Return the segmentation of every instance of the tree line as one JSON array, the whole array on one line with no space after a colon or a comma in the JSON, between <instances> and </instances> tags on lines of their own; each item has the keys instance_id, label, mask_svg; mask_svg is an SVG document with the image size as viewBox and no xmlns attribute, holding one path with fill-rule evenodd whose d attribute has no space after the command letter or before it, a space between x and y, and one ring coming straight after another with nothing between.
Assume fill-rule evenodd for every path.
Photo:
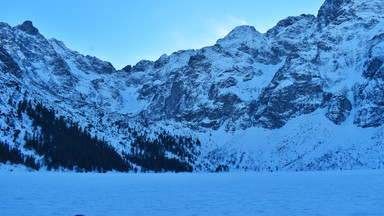
<instances>
[{"instance_id":1,"label":"tree line","mask_svg":"<svg viewBox=\"0 0 384 216\"><path fill-rule=\"evenodd\" d=\"M164 131L160 133L153 139L148 138L146 134L139 134L135 129L131 129L134 142L132 142L131 147L130 154L125 154L126 157L132 162L139 165L143 168L148 170L152 170L156 172L172 171L179 172L192 172L193 168L192 164L194 164L196 160L197 149L201 144L198 139L195 140L190 137L173 136Z\"/></svg>"},{"instance_id":2,"label":"tree line","mask_svg":"<svg viewBox=\"0 0 384 216\"><path fill-rule=\"evenodd\" d=\"M14 148L10 147L8 143L1 141L0 142L0 163L6 164L8 162L11 164L23 164L27 167L29 167L38 171L40 167L38 163L35 162L35 158L32 156L26 156L19 151L21 150Z\"/></svg>"},{"instance_id":3,"label":"tree line","mask_svg":"<svg viewBox=\"0 0 384 216\"><path fill-rule=\"evenodd\" d=\"M176 172L192 172L196 157L199 153L200 141L191 137L179 136L172 135L163 130L151 136L144 132L138 133L136 128L132 128L127 125L119 126L119 130L126 130L130 136L131 149L126 152L119 153L105 141L95 136L91 136L86 128L81 128L78 123L70 121L62 116L57 117L54 109L49 109L40 103L23 100L17 104L17 115L20 119L27 115L32 121L33 130L25 134L24 139L26 149L33 150L42 157L41 164L32 164L32 159L24 157L24 162L19 159L12 159L17 163L23 163L28 160L31 165L35 167L46 166L48 170L55 169L64 169L75 170L81 172L104 172L114 170L121 172L127 172L131 170L138 171L137 167L140 167L142 172L152 171L159 172L173 171ZM19 151L15 149L11 151ZM134 168L132 164L136 165Z\"/></svg>"},{"instance_id":4,"label":"tree line","mask_svg":"<svg viewBox=\"0 0 384 216\"><path fill-rule=\"evenodd\" d=\"M92 171L103 172L114 170L121 172L126 172L133 168L129 164L125 159L103 140L99 140L96 136L92 137L88 132L79 127L78 123L69 122L62 116L56 118L54 109L48 109L39 102L34 108L30 102L23 101L18 107L18 114L26 113L32 120L32 126L36 129L38 125L41 129L38 133L35 129L33 135L26 135L24 138L26 142L25 148L36 151L37 154L44 156L43 164L46 165L48 170L52 169L66 168L70 170L75 170L81 172L88 172Z\"/></svg>"}]
</instances>

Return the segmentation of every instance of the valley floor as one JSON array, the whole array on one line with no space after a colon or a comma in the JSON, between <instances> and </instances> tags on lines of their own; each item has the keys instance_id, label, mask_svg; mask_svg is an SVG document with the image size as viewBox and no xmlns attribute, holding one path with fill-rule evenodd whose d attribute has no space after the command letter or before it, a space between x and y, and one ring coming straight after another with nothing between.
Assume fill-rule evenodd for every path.
<instances>
[{"instance_id":1,"label":"valley floor","mask_svg":"<svg viewBox=\"0 0 384 216\"><path fill-rule=\"evenodd\" d=\"M79 214L87 216L110 215L384 215L384 170L344 171L304 172L254 173L186 173L176 174L172 173L158 174L130 174L109 173L105 174L87 173L37 172L26 172L18 170L14 172L0 172L0 212L1 216L28 215L58 215L73 216Z\"/></svg>"}]
</instances>

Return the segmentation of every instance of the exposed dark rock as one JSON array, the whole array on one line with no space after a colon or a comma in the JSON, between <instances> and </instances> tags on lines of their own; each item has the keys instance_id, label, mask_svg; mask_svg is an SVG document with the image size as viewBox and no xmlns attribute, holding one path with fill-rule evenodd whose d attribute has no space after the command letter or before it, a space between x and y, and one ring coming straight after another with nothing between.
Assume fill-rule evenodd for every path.
<instances>
[{"instance_id":1,"label":"exposed dark rock","mask_svg":"<svg viewBox=\"0 0 384 216\"><path fill-rule=\"evenodd\" d=\"M67 63L61 58L58 57L54 59L53 66L54 70L53 73L57 74L59 76L71 76L71 72L69 67Z\"/></svg>"},{"instance_id":2,"label":"exposed dark rock","mask_svg":"<svg viewBox=\"0 0 384 216\"><path fill-rule=\"evenodd\" d=\"M359 85L355 86L354 91L354 97L356 106L360 107L356 113L354 123L359 126L364 127L373 127L380 126L384 124L384 80L380 79L375 79L370 81L367 85Z\"/></svg>"},{"instance_id":3,"label":"exposed dark rock","mask_svg":"<svg viewBox=\"0 0 384 216\"><path fill-rule=\"evenodd\" d=\"M176 115L180 113L180 105L183 101L182 102L184 95L185 97L185 87L184 82L179 78L183 75L177 74L175 77L171 88L170 95L166 98L163 112L164 112L168 120L172 118Z\"/></svg>"},{"instance_id":4,"label":"exposed dark rock","mask_svg":"<svg viewBox=\"0 0 384 216\"><path fill-rule=\"evenodd\" d=\"M133 66L131 71L140 72L144 71L148 69L153 66L153 62L152 62L148 60L141 60L141 61L137 63L137 64Z\"/></svg>"},{"instance_id":5,"label":"exposed dark rock","mask_svg":"<svg viewBox=\"0 0 384 216\"><path fill-rule=\"evenodd\" d=\"M384 124L384 107L373 106L371 107L363 108L358 111L356 115L356 117L354 123L355 124L364 128L371 127L376 127L380 126Z\"/></svg>"},{"instance_id":6,"label":"exposed dark rock","mask_svg":"<svg viewBox=\"0 0 384 216\"><path fill-rule=\"evenodd\" d=\"M187 65L193 69L199 69L208 70L210 66L211 68L211 63L207 61L207 59L205 55L201 54L198 54L191 56Z\"/></svg>"},{"instance_id":7,"label":"exposed dark rock","mask_svg":"<svg viewBox=\"0 0 384 216\"><path fill-rule=\"evenodd\" d=\"M154 62L154 68L160 68L162 67L169 62L169 57L166 55L162 55L159 59Z\"/></svg>"},{"instance_id":8,"label":"exposed dark rock","mask_svg":"<svg viewBox=\"0 0 384 216\"><path fill-rule=\"evenodd\" d=\"M130 65L126 65L128 66L125 66L122 70L126 72L130 72L132 70L132 66Z\"/></svg>"},{"instance_id":9,"label":"exposed dark rock","mask_svg":"<svg viewBox=\"0 0 384 216\"><path fill-rule=\"evenodd\" d=\"M380 76L382 75L384 71L384 67L383 66L384 62L382 59L378 58L375 58L366 63L366 69L363 73L363 76L366 78L373 79L377 73L378 76Z\"/></svg>"},{"instance_id":10,"label":"exposed dark rock","mask_svg":"<svg viewBox=\"0 0 384 216\"><path fill-rule=\"evenodd\" d=\"M323 101L323 92L321 86L312 82L307 83L296 83L277 90L278 85L273 85L265 89L259 100L257 102L257 106L254 115L255 123L267 128L273 129L282 127L288 120L297 116L310 113L320 107Z\"/></svg>"},{"instance_id":11,"label":"exposed dark rock","mask_svg":"<svg viewBox=\"0 0 384 216\"><path fill-rule=\"evenodd\" d=\"M110 74L115 72L116 71L112 64L110 62L102 61L96 57L87 55L86 57L88 61L89 61L93 71L99 74Z\"/></svg>"},{"instance_id":12,"label":"exposed dark rock","mask_svg":"<svg viewBox=\"0 0 384 216\"><path fill-rule=\"evenodd\" d=\"M216 84L212 84L209 90L208 95L208 99L211 100L215 100L218 94L218 88Z\"/></svg>"},{"instance_id":13,"label":"exposed dark rock","mask_svg":"<svg viewBox=\"0 0 384 216\"><path fill-rule=\"evenodd\" d=\"M278 22L275 26L267 31L266 34L267 37L275 36L280 33L283 29L289 27L293 25L299 21L303 19L314 20L315 20L315 17L316 16L303 14L299 16L291 16ZM294 33L298 33L300 32L296 32Z\"/></svg>"},{"instance_id":14,"label":"exposed dark rock","mask_svg":"<svg viewBox=\"0 0 384 216\"><path fill-rule=\"evenodd\" d=\"M238 49L240 51L250 55L255 61L265 64L276 64L280 62L282 62L281 61L280 57L284 55L286 53L281 50L283 49L273 48L271 50L265 51L267 50L262 50L251 48L243 43L242 43Z\"/></svg>"},{"instance_id":15,"label":"exposed dark rock","mask_svg":"<svg viewBox=\"0 0 384 216\"><path fill-rule=\"evenodd\" d=\"M36 35L40 33L39 32L38 29L34 27L31 21L25 21L24 23L18 26L17 27L21 30L27 33L32 35Z\"/></svg>"},{"instance_id":16,"label":"exposed dark rock","mask_svg":"<svg viewBox=\"0 0 384 216\"><path fill-rule=\"evenodd\" d=\"M138 99L142 100L147 99L148 99L156 94L158 88L159 87L155 85L145 84L139 91L139 95Z\"/></svg>"},{"instance_id":17,"label":"exposed dark rock","mask_svg":"<svg viewBox=\"0 0 384 216\"><path fill-rule=\"evenodd\" d=\"M0 48L0 70L3 72L7 72L11 73L20 78L21 76L21 71L18 65L8 53L1 45ZM1 64L2 63L4 64Z\"/></svg>"},{"instance_id":18,"label":"exposed dark rock","mask_svg":"<svg viewBox=\"0 0 384 216\"><path fill-rule=\"evenodd\" d=\"M319 24L323 26L324 27L328 25L339 16L345 12L346 11L342 9L342 6L351 2L351 0L326 0L322 6L321 7L318 13L317 18L319 22Z\"/></svg>"},{"instance_id":19,"label":"exposed dark rock","mask_svg":"<svg viewBox=\"0 0 384 216\"><path fill-rule=\"evenodd\" d=\"M92 84L95 89L97 90L101 89L103 84L104 84L105 81L102 79L95 79L91 81Z\"/></svg>"},{"instance_id":20,"label":"exposed dark rock","mask_svg":"<svg viewBox=\"0 0 384 216\"><path fill-rule=\"evenodd\" d=\"M329 104L328 109L326 115L326 117L336 124L339 125L346 120L346 119L350 114L351 108L352 110L352 105L350 101L343 95L336 95L338 96L333 96Z\"/></svg>"},{"instance_id":21,"label":"exposed dark rock","mask_svg":"<svg viewBox=\"0 0 384 216\"><path fill-rule=\"evenodd\" d=\"M236 108L237 105L242 102L240 98L237 95L229 93L228 94L222 95L219 96L217 100L217 101L221 103L220 110L224 116L230 116L235 113L234 112Z\"/></svg>"},{"instance_id":22,"label":"exposed dark rock","mask_svg":"<svg viewBox=\"0 0 384 216\"><path fill-rule=\"evenodd\" d=\"M249 72L245 77L244 75L243 82L246 82L252 80L256 75L257 74L253 71Z\"/></svg>"},{"instance_id":23,"label":"exposed dark rock","mask_svg":"<svg viewBox=\"0 0 384 216\"><path fill-rule=\"evenodd\" d=\"M238 85L237 84L237 80L235 78L231 77L228 78L228 79L220 81L219 84L219 88L228 88L234 86Z\"/></svg>"}]
</instances>

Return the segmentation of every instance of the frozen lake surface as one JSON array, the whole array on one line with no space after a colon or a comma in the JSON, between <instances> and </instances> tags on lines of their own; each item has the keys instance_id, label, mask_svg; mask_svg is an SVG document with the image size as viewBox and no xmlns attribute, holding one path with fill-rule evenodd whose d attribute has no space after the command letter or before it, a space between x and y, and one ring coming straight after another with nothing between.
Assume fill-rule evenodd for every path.
<instances>
[{"instance_id":1,"label":"frozen lake surface","mask_svg":"<svg viewBox=\"0 0 384 216\"><path fill-rule=\"evenodd\" d=\"M203 174L120 174L113 173L103 174L87 174L44 172L40 173L14 172L0 172L0 215L5 216L63 215L68 216L80 215L91 216L106 215L110 216L137 215L304 215L384 215L384 170L370 170L368 171L306 172L290 173L237 173Z\"/></svg>"}]
</instances>

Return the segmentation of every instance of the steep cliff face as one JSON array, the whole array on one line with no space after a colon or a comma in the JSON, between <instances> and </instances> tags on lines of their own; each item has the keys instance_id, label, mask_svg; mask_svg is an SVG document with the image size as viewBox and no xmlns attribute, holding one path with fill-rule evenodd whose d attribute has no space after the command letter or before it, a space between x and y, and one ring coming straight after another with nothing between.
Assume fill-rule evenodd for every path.
<instances>
[{"instance_id":1,"label":"steep cliff face","mask_svg":"<svg viewBox=\"0 0 384 216\"><path fill-rule=\"evenodd\" d=\"M116 71L109 62L105 62L90 56L83 56L76 52L70 50L61 42L55 39L48 40L43 36L39 32L29 20L20 25L15 27L11 27L3 22L0 26L0 36L2 39L2 47L13 59L17 63L21 70L19 73L12 73L32 88L37 88L43 94L49 91L48 95L54 94L59 98L70 98L69 105L73 105L80 101L94 105L99 105L104 104L103 108L108 108L111 102L107 100L119 94L115 88L108 88L116 85L112 82L108 82L104 85L97 85L106 79L106 75L112 74ZM112 90L108 95L107 89Z\"/></svg>"},{"instance_id":2,"label":"steep cliff face","mask_svg":"<svg viewBox=\"0 0 384 216\"><path fill-rule=\"evenodd\" d=\"M168 56L164 56L155 62L141 62L132 69L128 80L141 80L140 99L144 100L150 105L142 111L142 117L155 120L166 119L216 129L225 124L229 128L247 128L253 125L272 129L281 127L289 120L301 115L311 113L320 108L329 106L333 109L343 109L334 106L336 95L344 95L346 103L352 103L355 86L366 82L364 80L381 68L382 61L368 53L379 43L383 29L380 14L384 10L378 1L326 1L319 11L318 16L304 15L288 18L279 22L276 26L263 35L250 26L243 26L236 28L224 38L219 40L214 46L196 50L181 51ZM131 82L134 86L139 83ZM376 41L374 46L372 40ZM358 113L356 119L360 118Z\"/></svg>"},{"instance_id":3,"label":"steep cliff face","mask_svg":"<svg viewBox=\"0 0 384 216\"><path fill-rule=\"evenodd\" d=\"M373 37L369 42L369 48L368 55L369 57L364 64L363 69L363 77L367 80L363 83L355 86L354 97L356 107L359 107L355 117L354 123L362 127L375 127L380 126L384 124L384 63L384 34L380 34Z\"/></svg>"},{"instance_id":4,"label":"steep cliff face","mask_svg":"<svg viewBox=\"0 0 384 216\"><path fill-rule=\"evenodd\" d=\"M383 167L382 154L384 115L384 6L380 0L326 0L316 16L304 15L284 19L266 33L261 33L251 26L239 26L212 46L196 50L185 50L162 56L156 61L143 60L135 65L116 71L111 64L93 57L82 55L65 47L63 43L55 39L46 40L29 21L13 28L5 23L0 23L0 65L3 85L1 106L4 113L12 111L8 100L34 99L56 109L60 114L78 122L94 135L105 137L110 144L120 151L129 152L132 144L129 131L120 128L121 123L133 125L153 135L165 128L175 134L197 137L203 142L195 168L202 170L226 166L232 169L275 170L300 170L372 167ZM3 129L9 123L3 114Z\"/></svg>"},{"instance_id":5,"label":"steep cliff face","mask_svg":"<svg viewBox=\"0 0 384 216\"><path fill-rule=\"evenodd\" d=\"M352 2L352 0L326 0L325 2L320 9L317 16L319 26L324 27L328 25L332 22L336 23L339 21L336 21L342 14L348 12L352 12L346 8L344 8L344 6L348 7Z\"/></svg>"}]
</instances>

